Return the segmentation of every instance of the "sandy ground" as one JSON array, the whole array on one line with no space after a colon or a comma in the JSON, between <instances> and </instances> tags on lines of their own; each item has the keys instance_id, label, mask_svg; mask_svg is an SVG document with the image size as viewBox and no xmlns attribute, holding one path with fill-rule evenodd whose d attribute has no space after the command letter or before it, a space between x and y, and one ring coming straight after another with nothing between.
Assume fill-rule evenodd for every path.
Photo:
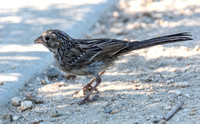
<instances>
[{"instance_id":1,"label":"sandy ground","mask_svg":"<svg viewBox=\"0 0 200 124\"><path fill-rule=\"evenodd\" d=\"M86 38L99 38L106 37L118 39L133 40L140 40L162 35L188 31L193 35L194 40L190 41L165 45L161 45L150 48L132 52L124 56L111 67L110 67L102 77L102 82L98 88L99 92L99 97L93 102L78 106L77 102L83 98L81 94L73 97L71 96L73 92L82 88L92 77L80 77L78 76L74 79L64 79L61 75L51 80L46 77L52 78L54 75L45 73L49 69L54 67L52 64L43 74L39 74L29 82L25 86L16 96L20 98L24 101L27 95L32 94L31 99L34 103L32 108L27 110L23 110L18 107L11 105L11 101L8 105L0 107L1 114L0 123L11 123L15 124L30 123L35 123L45 124L49 123L70 124L98 124L102 123L117 124L143 124L156 123L174 107L178 103L182 100L186 100L184 106L167 122L171 124L177 123L180 124L200 124L200 68L199 64L200 48L198 44L200 43L200 0L120 0L118 6L104 16L91 30L86 33ZM52 73L55 74L55 69ZM35 100L35 97L40 100ZM37 101L41 104L36 104Z\"/></svg>"}]
</instances>

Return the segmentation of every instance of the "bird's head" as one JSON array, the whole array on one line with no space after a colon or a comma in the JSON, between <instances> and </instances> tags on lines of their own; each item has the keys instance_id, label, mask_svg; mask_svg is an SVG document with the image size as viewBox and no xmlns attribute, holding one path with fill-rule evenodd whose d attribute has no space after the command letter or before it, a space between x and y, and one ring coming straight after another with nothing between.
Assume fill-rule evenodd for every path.
<instances>
[{"instance_id":1,"label":"bird's head","mask_svg":"<svg viewBox=\"0 0 200 124\"><path fill-rule=\"evenodd\" d=\"M52 52L55 53L62 45L63 43L64 45L64 41L66 44L69 40L73 39L71 37L64 32L56 29L52 29L45 31L43 34L36 39L35 38L35 43L43 44L46 47Z\"/></svg>"}]
</instances>

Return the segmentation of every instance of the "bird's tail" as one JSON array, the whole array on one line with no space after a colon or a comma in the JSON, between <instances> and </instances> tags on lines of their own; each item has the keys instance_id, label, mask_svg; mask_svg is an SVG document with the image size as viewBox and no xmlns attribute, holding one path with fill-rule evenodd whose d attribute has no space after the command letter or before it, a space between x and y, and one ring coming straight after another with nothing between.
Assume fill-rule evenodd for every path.
<instances>
[{"instance_id":1,"label":"bird's tail","mask_svg":"<svg viewBox=\"0 0 200 124\"><path fill-rule=\"evenodd\" d=\"M165 44L169 43L178 42L190 40L194 40L193 39L189 37L192 36L189 32L183 32L185 33L180 33L169 35L158 37L154 38L141 41L132 42L129 47L128 47L130 51L140 49L149 47L157 45Z\"/></svg>"}]
</instances>

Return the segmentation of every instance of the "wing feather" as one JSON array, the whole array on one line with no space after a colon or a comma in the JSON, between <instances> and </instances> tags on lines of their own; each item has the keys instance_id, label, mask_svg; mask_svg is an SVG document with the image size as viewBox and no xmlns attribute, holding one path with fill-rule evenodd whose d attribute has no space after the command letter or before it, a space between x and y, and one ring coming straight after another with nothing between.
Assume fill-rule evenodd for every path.
<instances>
[{"instance_id":1,"label":"wing feather","mask_svg":"<svg viewBox=\"0 0 200 124\"><path fill-rule=\"evenodd\" d=\"M77 47L76 49L81 49L79 50L84 52L82 53L79 52L71 63L71 65L79 65L84 64L82 65L89 64L93 61L99 60L105 57L111 57L115 54L121 50L126 49L124 48L128 47L130 42L120 40L110 39L94 39L90 40L80 40L79 43L76 43Z\"/></svg>"}]
</instances>

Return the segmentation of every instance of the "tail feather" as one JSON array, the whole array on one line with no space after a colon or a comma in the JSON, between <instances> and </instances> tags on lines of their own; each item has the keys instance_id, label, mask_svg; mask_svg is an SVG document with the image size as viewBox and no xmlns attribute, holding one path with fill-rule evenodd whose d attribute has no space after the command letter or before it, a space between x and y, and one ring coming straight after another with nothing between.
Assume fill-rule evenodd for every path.
<instances>
[{"instance_id":1,"label":"tail feather","mask_svg":"<svg viewBox=\"0 0 200 124\"><path fill-rule=\"evenodd\" d=\"M190 36L193 36L188 32L182 32L184 33L180 33L169 35L159 37L146 40L133 42L130 45L129 50L135 50L149 47L157 45L165 44L169 43L178 42L192 40L194 39L190 38Z\"/></svg>"}]
</instances>

